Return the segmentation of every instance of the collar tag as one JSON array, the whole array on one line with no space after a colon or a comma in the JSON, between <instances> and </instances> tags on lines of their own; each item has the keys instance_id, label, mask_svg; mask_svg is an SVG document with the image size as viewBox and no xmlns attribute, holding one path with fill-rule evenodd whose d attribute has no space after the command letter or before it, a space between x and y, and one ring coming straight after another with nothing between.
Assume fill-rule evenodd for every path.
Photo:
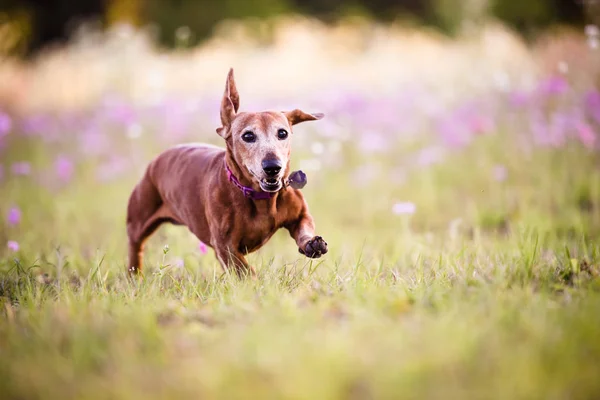
<instances>
[{"instance_id":1,"label":"collar tag","mask_svg":"<svg viewBox=\"0 0 600 400\"><path fill-rule=\"evenodd\" d=\"M292 172L289 176L288 181L289 186L295 189L302 189L307 183L307 179L306 174L302 171L300 170Z\"/></svg>"}]
</instances>

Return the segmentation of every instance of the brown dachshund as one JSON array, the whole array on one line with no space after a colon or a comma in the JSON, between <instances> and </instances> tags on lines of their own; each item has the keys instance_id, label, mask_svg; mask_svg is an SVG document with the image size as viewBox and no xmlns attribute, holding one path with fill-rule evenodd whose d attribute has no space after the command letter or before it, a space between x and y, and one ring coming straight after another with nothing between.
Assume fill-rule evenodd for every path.
<instances>
[{"instance_id":1,"label":"brown dachshund","mask_svg":"<svg viewBox=\"0 0 600 400\"><path fill-rule=\"evenodd\" d=\"M256 275L255 269L248 264L243 256L262 247L279 228L287 228L298 246L300 253L316 259L328 251L326 242L314 233L315 226L301 191L290 186L289 172L292 126L301 122L321 119L324 114L309 114L297 109L289 112L239 112L239 95L234 81L233 70L229 70L220 112L222 125L216 132L226 141L226 149L204 144L192 144L180 145L165 151L149 164L144 176L130 195L127 213L127 230L129 241L129 273L141 272L144 241L164 222L187 226L196 237L213 248L223 268L227 271L232 266L239 276Z\"/></svg>"}]
</instances>

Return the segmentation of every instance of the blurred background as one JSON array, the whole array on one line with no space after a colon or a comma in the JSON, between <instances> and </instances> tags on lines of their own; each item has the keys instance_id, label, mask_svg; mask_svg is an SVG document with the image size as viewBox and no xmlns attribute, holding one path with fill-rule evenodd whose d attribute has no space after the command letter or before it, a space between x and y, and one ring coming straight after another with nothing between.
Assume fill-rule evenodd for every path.
<instances>
[{"instance_id":1,"label":"blurred background","mask_svg":"<svg viewBox=\"0 0 600 400\"><path fill-rule=\"evenodd\" d=\"M591 399L599 394L600 173L600 0L0 0L0 385L2 398L248 398L248 393L267 398L400 398L514 398ZM315 263L302 256L287 232L281 231L247 260L258 270L258 282L227 280L211 251L182 227L164 226L152 237L146 251L146 278L139 285L126 279L125 211L129 195L151 159L171 145L192 140L224 145L215 130L219 125L219 106L229 68L234 67L243 111L299 109L326 114L323 120L294 126L291 168L305 170L309 184L302 190L330 253Z\"/></svg>"},{"instance_id":2,"label":"blurred background","mask_svg":"<svg viewBox=\"0 0 600 400\"><path fill-rule=\"evenodd\" d=\"M596 46L599 2L579 0L535 0L519 3L509 0L364 0L259 0L251 2L240 0L92 0L81 2L62 0L0 0L0 53L3 57L0 103L7 109L36 107L49 108L60 106L79 107L96 101L108 91L141 98L170 94L215 93L217 73L231 65L254 78L241 83L251 90L262 90L265 78L271 77L278 82L271 90L285 92L324 90L337 86L394 91L401 85L453 83L452 92L495 85L514 88L530 86L535 75L565 74L563 66L571 67L571 76L592 67L592 56L587 50ZM280 84L292 78L296 85Z\"/></svg>"},{"instance_id":3,"label":"blurred background","mask_svg":"<svg viewBox=\"0 0 600 400\"><path fill-rule=\"evenodd\" d=\"M20 54L32 54L50 44L63 43L73 34L79 24L92 21L105 28L122 22L137 27L151 26L161 45L172 48L182 44L193 46L210 37L224 20L248 18L264 19L293 14L312 17L324 22L332 23L348 17L361 17L386 23L400 22L409 26L424 25L452 35L471 25L494 17L529 38L556 23L582 27L593 12L594 1L572 0L535 0L519 4L509 0L377 0L373 1L359 0L259 0L251 2L240 0L213 1L205 0L93 0L77 3L65 0L33 1L2 0L0 7L2 14L3 30L11 32L4 37L3 50ZM268 42L273 38L268 32L262 32L263 40Z\"/></svg>"}]
</instances>

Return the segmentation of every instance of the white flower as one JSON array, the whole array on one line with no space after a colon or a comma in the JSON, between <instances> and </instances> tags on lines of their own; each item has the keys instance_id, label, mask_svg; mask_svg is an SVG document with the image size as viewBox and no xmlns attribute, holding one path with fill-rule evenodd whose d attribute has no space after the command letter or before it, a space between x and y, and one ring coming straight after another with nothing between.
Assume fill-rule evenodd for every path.
<instances>
[{"instance_id":1,"label":"white flower","mask_svg":"<svg viewBox=\"0 0 600 400\"><path fill-rule=\"evenodd\" d=\"M410 202L398 202L394 204L392 208L392 212L397 215L412 214L416 213L416 206L414 203Z\"/></svg>"}]
</instances>

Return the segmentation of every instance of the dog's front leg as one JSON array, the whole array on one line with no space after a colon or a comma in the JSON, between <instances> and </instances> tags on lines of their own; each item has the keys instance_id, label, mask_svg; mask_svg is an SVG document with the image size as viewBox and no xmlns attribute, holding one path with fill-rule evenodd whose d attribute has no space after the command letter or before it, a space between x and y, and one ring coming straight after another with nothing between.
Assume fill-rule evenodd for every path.
<instances>
[{"instance_id":1,"label":"dog's front leg","mask_svg":"<svg viewBox=\"0 0 600 400\"><path fill-rule=\"evenodd\" d=\"M297 243L300 253L311 258L319 258L328 251L327 244L321 236L315 236L314 232L315 228L314 221L311 215L307 211L303 211L298 219L292 223L286 226L292 237Z\"/></svg>"},{"instance_id":2,"label":"dog's front leg","mask_svg":"<svg viewBox=\"0 0 600 400\"><path fill-rule=\"evenodd\" d=\"M234 269L239 278L243 278L249 275L254 279L256 278L256 270L246 262L244 255L228 246L216 246L215 249L217 257L222 266L225 271L230 271L230 267Z\"/></svg>"}]
</instances>

